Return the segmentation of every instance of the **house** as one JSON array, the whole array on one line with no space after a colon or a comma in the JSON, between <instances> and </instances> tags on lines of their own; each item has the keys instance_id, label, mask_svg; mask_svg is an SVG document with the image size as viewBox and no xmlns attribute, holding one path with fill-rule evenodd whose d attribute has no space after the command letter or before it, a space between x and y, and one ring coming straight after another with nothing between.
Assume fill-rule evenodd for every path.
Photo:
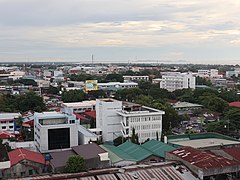
<instances>
[{"instance_id":1,"label":"house","mask_svg":"<svg viewBox=\"0 0 240 180\"><path fill-rule=\"evenodd\" d=\"M44 156L40 153L39 153L25 149L16 149L9 152L8 153L9 159L11 164L10 168L4 169L3 172L3 177L6 178L14 178L18 177L29 176L43 173L45 169L46 165L46 162Z\"/></svg>"},{"instance_id":2,"label":"house","mask_svg":"<svg viewBox=\"0 0 240 180\"><path fill-rule=\"evenodd\" d=\"M65 150L56 152L51 152L50 155L51 157L50 164L52 168L53 172L64 172L67 160L68 160L68 158L74 155L78 155L82 157L84 159L86 168L88 169L92 169L109 167L110 163L108 156L108 152L96 144L94 143L90 143L92 144L87 144L73 147L69 150Z\"/></svg>"},{"instance_id":3,"label":"house","mask_svg":"<svg viewBox=\"0 0 240 180\"><path fill-rule=\"evenodd\" d=\"M10 138L15 138L15 134L12 132L0 130L0 139L2 139L2 143L8 142Z\"/></svg>"}]
</instances>

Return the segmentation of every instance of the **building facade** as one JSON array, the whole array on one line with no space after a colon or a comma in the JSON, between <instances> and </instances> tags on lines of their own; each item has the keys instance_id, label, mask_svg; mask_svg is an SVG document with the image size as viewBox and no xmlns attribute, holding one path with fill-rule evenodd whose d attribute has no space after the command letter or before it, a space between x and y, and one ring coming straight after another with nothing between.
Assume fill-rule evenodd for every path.
<instances>
[{"instance_id":1,"label":"building facade","mask_svg":"<svg viewBox=\"0 0 240 180\"><path fill-rule=\"evenodd\" d=\"M160 84L160 88L166 89L171 92L180 89L186 89L188 88L195 89L195 87L196 81L194 76L190 73L171 72L167 72L162 75L162 78Z\"/></svg>"},{"instance_id":2,"label":"building facade","mask_svg":"<svg viewBox=\"0 0 240 180\"><path fill-rule=\"evenodd\" d=\"M58 112L51 112L35 113L34 116L34 133L35 131L34 137L35 145L38 151L42 153L50 152L63 149L67 149L78 145L78 126L79 122L76 120L76 116L73 113L72 109L65 109L65 112L60 113Z\"/></svg>"},{"instance_id":3,"label":"building facade","mask_svg":"<svg viewBox=\"0 0 240 180\"><path fill-rule=\"evenodd\" d=\"M149 76L123 76L125 82L126 81L141 81L141 80L145 81L149 81Z\"/></svg>"},{"instance_id":4,"label":"building facade","mask_svg":"<svg viewBox=\"0 0 240 180\"><path fill-rule=\"evenodd\" d=\"M116 138L120 136L127 138L132 136L133 128L138 135L139 139L139 142L143 142L148 139L157 139L157 137L160 139L162 131L162 115L166 112L132 103L125 102L119 101L112 99L98 99L96 106L96 126L102 130L102 137L103 141L112 141Z\"/></svg>"}]
</instances>

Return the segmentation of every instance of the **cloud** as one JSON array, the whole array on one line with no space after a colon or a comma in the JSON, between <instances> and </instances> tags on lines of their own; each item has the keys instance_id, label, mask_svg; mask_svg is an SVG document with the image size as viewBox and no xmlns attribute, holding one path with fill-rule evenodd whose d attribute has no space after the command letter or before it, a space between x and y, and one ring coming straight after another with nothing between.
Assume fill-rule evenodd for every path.
<instances>
[{"instance_id":1,"label":"cloud","mask_svg":"<svg viewBox=\"0 0 240 180\"><path fill-rule=\"evenodd\" d=\"M191 60L206 58L213 59L221 57L226 58L237 59L240 55L234 48L239 47L240 31L239 11L240 7L240 1L234 0L211 0L207 2L196 0L109 0L43 0L39 1L29 0L0 0L0 60L7 55L13 60L18 53L21 58L29 57L76 58L87 58L93 49L101 54L102 58L117 59L115 56L119 56L119 59L128 59L134 54L129 49L133 50L135 54L140 54L142 58L178 58ZM111 48L114 48L114 53L108 53ZM222 50L228 51L225 54ZM161 51L161 55L157 54Z\"/></svg>"}]
</instances>

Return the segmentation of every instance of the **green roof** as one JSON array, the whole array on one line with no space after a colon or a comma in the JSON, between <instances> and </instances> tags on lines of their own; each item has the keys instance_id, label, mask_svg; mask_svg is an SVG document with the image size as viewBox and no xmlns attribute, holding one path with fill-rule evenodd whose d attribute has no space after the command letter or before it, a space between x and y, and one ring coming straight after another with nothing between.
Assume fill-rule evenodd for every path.
<instances>
[{"instance_id":1,"label":"green roof","mask_svg":"<svg viewBox=\"0 0 240 180\"><path fill-rule=\"evenodd\" d=\"M151 140L141 145L143 147L154 154L154 155L159 156L164 158L165 157L165 153L176 149L176 148L173 147L169 145L159 141L155 140Z\"/></svg>"},{"instance_id":2,"label":"green roof","mask_svg":"<svg viewBox=\"0 0 240 180\"><path fill-rule=\"evenodd\" d=\"M141 146L127 141L127 142L124 143L118 146L121 150L125 152L132 157L138 161L141 161L154 154Z\"/></svg>"},{"instance_id":3,"label":"green roof","mask_svg":"<svg viewBox=\"0 0 240 180\"><path fill-rule=\"evenodd\" d=\"M137 159L136 159L129 155L125 152L123 151L119 148L113 145L109 145L103 144L105 145L100 145L102 148L109 152L109 158L111 159L112 163L114 163L124 160L132 161L137 162Z\"/></svg>"}]
</instances>

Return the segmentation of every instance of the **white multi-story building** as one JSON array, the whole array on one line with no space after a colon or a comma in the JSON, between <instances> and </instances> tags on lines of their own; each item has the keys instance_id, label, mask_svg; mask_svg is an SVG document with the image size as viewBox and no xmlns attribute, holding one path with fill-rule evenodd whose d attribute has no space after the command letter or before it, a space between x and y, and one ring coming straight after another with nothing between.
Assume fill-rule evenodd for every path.
<instances>
[{"instance_id":1,"label":"white multi-story building","mask_svg":"<svg viewBox=\"0 0 240 180\"><path fill-rule=\"evenodd\" d=\"M112 141L116 138L120 136L127 137L131 137L133 129L134 128L136 133L137 133L139 138L139 142L143 142L148 139L157 139L157 135L160 139L162 131L162 115L166 113L163 111L132 103L119 101L112 99L98 99L96 105L96 127L102 130L102 137L103 141Z\"/></svg>"},{"instance_id":2,"label":"white multi-story building","mask_svg":"<svg viewBox=\"0 0 240 180\"><path fill-rule=\"evenodd\" d=\"M238 76L240 73L240 71L239 71L233 70L235 71L226 71L226 77L229 78L233 76L238 77Z\"/></svg>"},{"instance_id":3,"label":"white multi-story building","mask_svg":"<svg viewBox=\"0 0 240 180\"><path fill-rule=\"evenodd\" d=\"M19 113L0 113L0 130L10 131L14 131L14 125L16 124L16 120L20 117L21 117L21 114Z\"/></svg>"},{"instance_id":4,"label":"white multi-story building","mask_svg":"<svg viewBox=\"0 0 240 180\"><path fill-rule=\"evenodd\" d=\"M198 70L197 76L205 78L221 78L222 76L223 75L219 75L219 71L216 69L212 69L208 70Z\"/></svg>"},{"instance_id":5,"label":"white multi-story building","mask_svg":"<svg viewBox=\"0 0 240 180\"><path fill-rule=\"evenodd\" d=\"M139 81L144 80L145 81L149 81L149 76L123 76L125 82L126 81Z\"/></svg>"},{"instance_id":6,"label":"white multi-story building","mask_svg":"<svg viewBox=\"0 0 240 180\"><path fill-rule=\"evenodd\" d=\"M70 148L78 145L78 126L79 122L76 120L76 116L73 113L72 109L65 109L65 113L57 112L51 112L35 113L34 116L34 133L35 131L34 137L35 145L38 151L42 153L52 152L53 151Z\"/></svg>"},{"instance_id":7,"label":"white multi-story building","mask_svg":"<svg viewBox=\"0 0 240 180\"><path fill-rule=\"evenodd\" d=\"M180 89L186 89L188 88L195 89L195 77L191 74L193 73L189 73L171 72L165 72L164 74L163 72L162 78L160 82L160 88L166 89L171 92Z\"/></svg>"}]
</instances>

